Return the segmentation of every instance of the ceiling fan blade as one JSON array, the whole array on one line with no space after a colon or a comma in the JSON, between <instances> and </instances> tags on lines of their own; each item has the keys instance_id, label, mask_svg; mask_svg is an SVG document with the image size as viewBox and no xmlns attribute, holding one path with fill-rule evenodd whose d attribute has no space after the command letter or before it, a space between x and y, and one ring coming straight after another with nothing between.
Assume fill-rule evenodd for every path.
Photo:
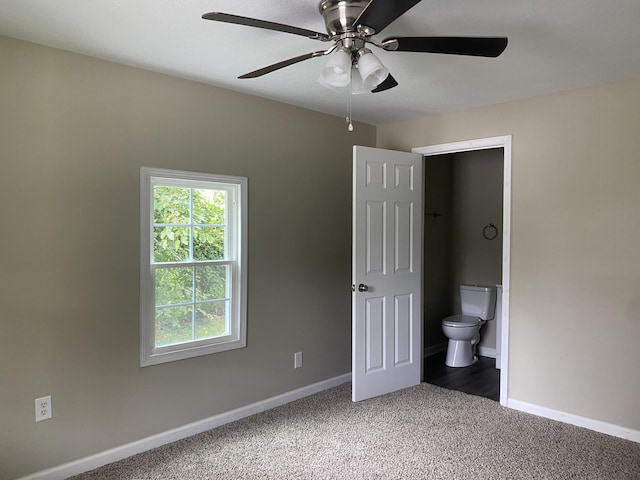
<instances>
[{"instance_id":1,"label":"ceiling fan blade","mask_svg":"<svg viewBox=\"0 0 640 480\"><path fill-rule=\"evenodd\" d=\"M383 40L382 45L385 50L394 51L436 53L489 57L497 57L504 51L509 40L505 37L393 37Z\"/></svg>"},{"instance_id":2,"label":"ceiling fan blade","mask_svg":"<svg viewBox=\"0 0 640 480\"><path fill-rule=\"evenodd\" d=\"M395 87L399 84L398 83L395 79L390 73L385 80L376 87L376 88L371 91L373 93L377 93L385 91Z\"/></svg>"},{"instance_id":3,"label":"ceiling fan blade","mask_svg":"<svg viewBox=\"0 0 640 480\"><path fill-rule=\"evenodd\" d=\"M380 32L395 20L422 0L372 0L364 9L354 23L355 26L361 25L372 28L376 34Z\"/></svg>"},{"instance_id":4,"label":"ceiling fan blade","mask_svg":"<svg viewBox=\"0 0 640 480\"><path fill-rule=\"evenodd\" d=\"M313 52L302 55L285 60L268 66L248 73L238 77L240 79L256 78L280 69L294 64L303 61L313 58L323 56L335 50L332 47L330 50Z\"/></svg>"},{"instance_id":5,"label":"ceiling fan blade","mask_svg":"<svg viewBox=\"0 0 640 480\"><path fill-rule=\"evenodd\" d=\"M217 12L210 12L202 15L203 19L248 26L277 31L303 36L308 38L321 40L325 41L331 38L326 34L321 33L297 27L246 17Z\"/></svg>"}]
</instances>

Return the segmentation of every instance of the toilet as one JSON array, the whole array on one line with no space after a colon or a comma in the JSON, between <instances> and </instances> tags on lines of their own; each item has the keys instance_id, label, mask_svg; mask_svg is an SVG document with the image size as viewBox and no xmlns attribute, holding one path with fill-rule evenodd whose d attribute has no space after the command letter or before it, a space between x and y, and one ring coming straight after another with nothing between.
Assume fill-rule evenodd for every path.
<instances>
[{"instance_id":1,"label":"toilet","mask_svg":"<svg viewBox=\"0 0 640 480\"><path fill-rule=\"evenodd\" d=\"M466 367L478 360L475 354L476 345L480 342L479 329L485 322L494 318L496 303L496 286L471 285L459 285L462 314L447 317L442 320L442 329L445 335L449 339L448 344L445 364L450 367Z\"/></svg>"}]
</instances>

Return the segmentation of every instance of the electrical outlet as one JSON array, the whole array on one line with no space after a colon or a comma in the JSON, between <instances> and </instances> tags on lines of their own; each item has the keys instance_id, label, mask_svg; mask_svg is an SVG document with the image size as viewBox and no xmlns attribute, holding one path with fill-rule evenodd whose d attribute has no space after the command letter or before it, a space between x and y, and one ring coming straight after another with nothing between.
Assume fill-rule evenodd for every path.
<instances>
[{"instance_id":1,"label":"electrical outlet","mask_svg":"<svg viewBox=\"0 0 640 480\"><path fill-rule=\"evenodd\" d=\"M303 361L302 356L302 352L296 352L294 355L294 368L301 368L302 366Z\"/></svg>"},{"instance_id":2,"label":"electrical outlet","mask_svg":"<svg viewBox=\"0 0 640 480\"><path fill-rule=\"evenodd\" d=\"M51 395L35 399L35 421L37 422L51 418L52 416Z\"/></svg>"}]
</instances>

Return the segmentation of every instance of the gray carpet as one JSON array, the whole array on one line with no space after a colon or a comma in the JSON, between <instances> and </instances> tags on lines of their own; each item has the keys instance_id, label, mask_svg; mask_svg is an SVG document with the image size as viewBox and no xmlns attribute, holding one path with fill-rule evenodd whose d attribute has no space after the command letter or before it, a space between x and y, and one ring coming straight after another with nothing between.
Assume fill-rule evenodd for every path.
<instances>
[{"instance_id":1,"label":"gray carpet","mask_svg":"<svg viewBox=\"0 0 640 480\"><path fill-rule=\"evenodd\" d=\"M175 443L155 449L76 477L75 480L102 479L470 479L640 479L640 444L505 408L490 400L426 384L358 403L351 403L349 385L343 385Z\"/></svg>"}]
</instances>

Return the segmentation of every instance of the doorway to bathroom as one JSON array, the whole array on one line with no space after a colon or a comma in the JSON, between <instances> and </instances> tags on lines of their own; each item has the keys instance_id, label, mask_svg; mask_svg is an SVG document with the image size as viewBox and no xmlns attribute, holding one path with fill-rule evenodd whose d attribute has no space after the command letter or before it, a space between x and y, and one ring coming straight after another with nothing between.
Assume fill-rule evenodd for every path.
<instances>
[{"instance_id":1,"label":"doorway to bathroom","mask_svg":"<svg viewBox=\"0 0 640 480\"><path fill-rule=\"evenodd\" d=\"M495 362L493 358L480 355L477 362L467 367L459 368L448 367L445 364L446 350L424 357L424 382L452 390L456 390L490 399L496 401L500 400L500 372L495 366Z\"/></svg>"},{"instance_id":2,"label":"doorway to bathroom","mask_svg":"<svg viewBox=\"0 0 640 480\"><path fill-rule=\"evenodd\" d=\"M423 301L424 305L423 340L425 359L423 374L425 382L498 400L505 406L508 396L508 366L507 357L509 285L511 136L505 136L426 147L414 148L413 152L423 154L425 176ZM458 286L462 284L502 285L495 318L482 327L476 353L480 360L469 367L457 368L444 366L447 339L442 332L441 321L447 316L461 313Z\"/></svg>"}]
</instances>

